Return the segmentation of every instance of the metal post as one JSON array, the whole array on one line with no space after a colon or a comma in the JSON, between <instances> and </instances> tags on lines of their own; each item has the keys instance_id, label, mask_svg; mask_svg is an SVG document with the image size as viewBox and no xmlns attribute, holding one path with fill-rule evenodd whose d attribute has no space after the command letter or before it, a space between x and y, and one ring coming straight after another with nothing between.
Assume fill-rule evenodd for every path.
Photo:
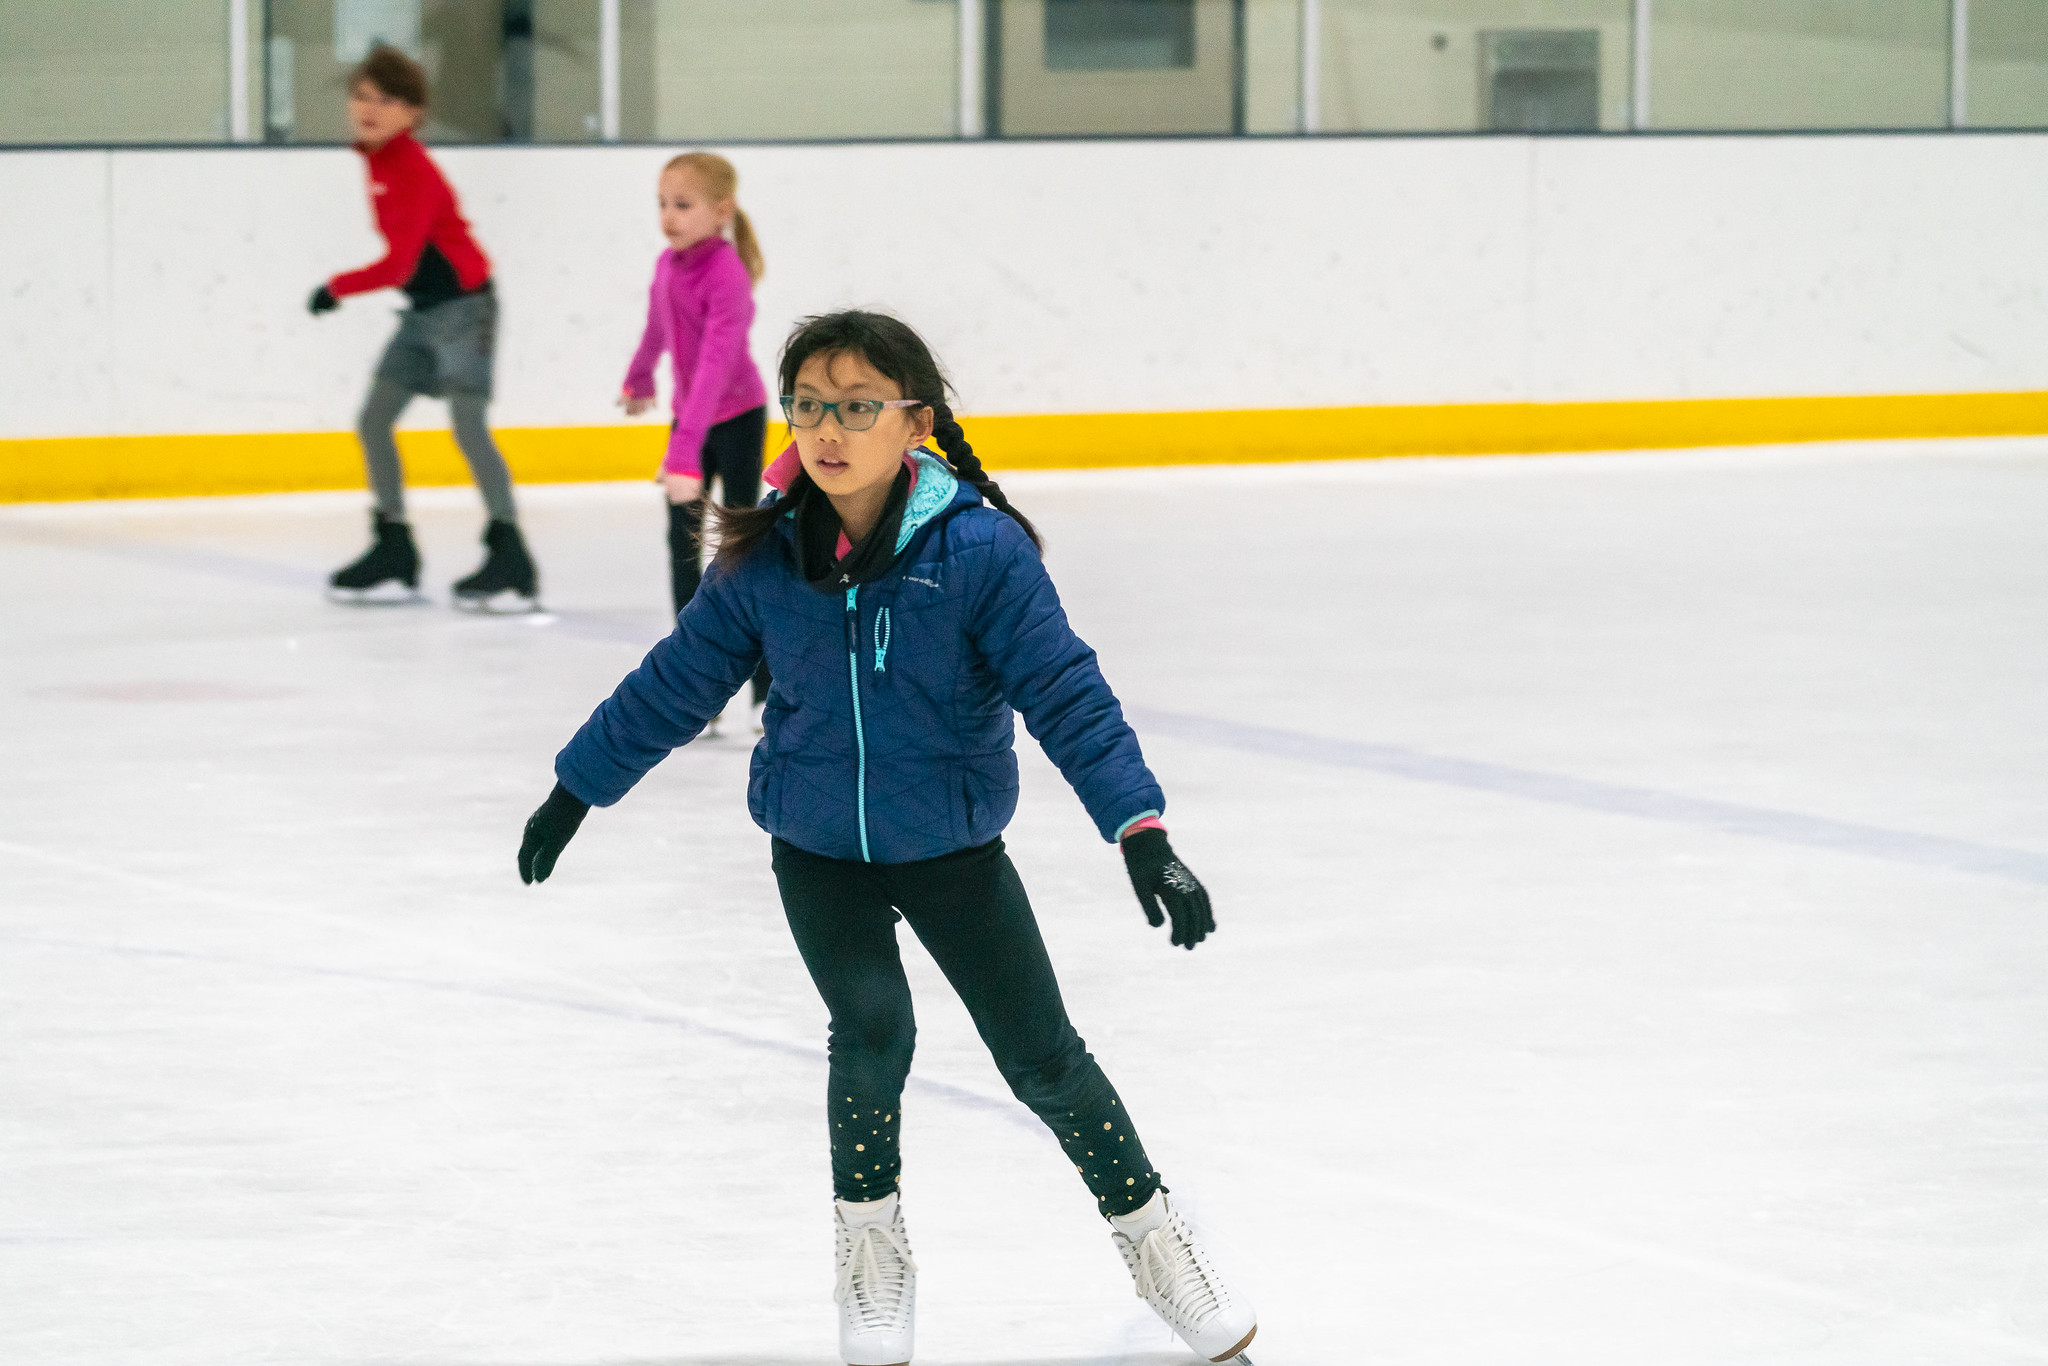
<instances>
[{"instance_id":1,"label":"metal post","mask_svg":"<svg viewBox=\"0 0 2048 1366\"><path fill-rule=\"evenodd\" d=\"M1969 0L1951 0L1950 71L1949 126L1953 128L1962 128L1968 125L1969 22Z\"/></svg>"},{"instance_id":2,"label":"metal post","mask_svg":"<svg viewBox=\"0 0 2048 1366\"><path fill-rule=\"evenodd\" d=\"M1300 86L1299 127L1301 132L1311 134L1321 131L1322 10L1320 0L1300 0Z\"/></svg>"},{"instance_id":3,"label":"metal post","mask_svg":"<svg viewBox=\"0 0 2048 1366\"><path fill-rule=\"evenodd\" d=\"M1631 78L1631 127L1638 131L1649 129L1651 117L1651 22L1652 0L1634 0L1632 26L1633 52Z\"/></svg>"},{"instance_id":4,"label":"metal post","mask_svg":"<svg viewBox=\"0 0 2048 1366\"><path fill-rule=\"evenodd\" d=\"M228 11L228 129L230 140L238 143L251 141L250 94L249 67L250 61L249 25L250 15L249 0L229 0Z\"/></svg>"},{"instance_id":5,"label":"metal post","mask_svg":"<svg viewBox=\"0 0 2048 1366\"><path fill-rule=\"evenodd\" d=\"M982 82L984 57L983 45L983 0L956 0L958 55L957 135L965 140L985 137Z\"/></svg>"},{"instance_id":6,"label":"metal post","mask_svg":"<svg viewBox=\"0 0 2048 1366\"><path fill-rule=\"evenodd\" d=\"M1230 132L1234 136L1243 136L1247 130L1247 94L1248 76L1246 0L1233 0L1231 8L1232 31L1231 44L1231 120Z\"/></svg>"},{"instance_id":7,"label":"metal post","mask_svg":"<svg viewBox=\"0 0 2048 1366\"><path fill-rule=\"evenodd\" d=\"M621 138L620 47L620 0L600 0L600 136L603 141L616 142Z\"/></svg>"}]
</instances>

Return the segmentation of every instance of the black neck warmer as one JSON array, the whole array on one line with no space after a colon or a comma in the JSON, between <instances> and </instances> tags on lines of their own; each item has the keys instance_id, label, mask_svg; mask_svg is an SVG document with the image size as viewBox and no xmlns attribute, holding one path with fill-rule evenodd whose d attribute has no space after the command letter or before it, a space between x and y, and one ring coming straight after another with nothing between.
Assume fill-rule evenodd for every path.
<instances>
[{"instance_id":1,"label":"black neck warmer","mask_svg":"<svg viewBox=\"0 0 2048 1366\"><path fill-rule=\"evenodd\" d=\"M896 544L909 494L910 472L908 466L898 471L879 520L869 534L853 545L843 559L833 556L843 525L829 498L806 477L796 492L795 527L805 580L820 593L836 594L881 577L896 560Z\"/></svg>"}]
</instances>

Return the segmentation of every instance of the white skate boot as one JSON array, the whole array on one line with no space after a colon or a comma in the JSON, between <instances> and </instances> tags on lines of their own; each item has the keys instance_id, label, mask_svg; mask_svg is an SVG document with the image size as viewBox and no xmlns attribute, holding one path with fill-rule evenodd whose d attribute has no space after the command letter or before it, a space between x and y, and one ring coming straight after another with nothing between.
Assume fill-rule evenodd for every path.
<instances>
[{"instance_id":1,"label":"white skate boot","mask_svg":"<svg viewBox=\"0 0 2048 1366\"><path fill-rule=\"evenodd\" d=\"M1222 1283L1183 1217L1170 1206L1165 1191L1158 1191L1138 1212L1110 1218L1113 1240L1134 1280L1136 1291L1193 1351L1215 1363L1239 1360L1250 1366L1249 1358L1240 1358L1258 1330L1253 1306Z\"/></svg>"},{"instance_id":2,"label":"white skate boot","mask_svg":"<svg viewBox=\"0 0 2048 1366\"><path fill-rule=\"evenodd\" d=\"M897 1193L873 1202L836 1201L837 1253L836 1300L840 1306L840 1351L847 1366L907 1366L913 1351L916 1266L910 1252Z\"/></svg>"}]
</instances>

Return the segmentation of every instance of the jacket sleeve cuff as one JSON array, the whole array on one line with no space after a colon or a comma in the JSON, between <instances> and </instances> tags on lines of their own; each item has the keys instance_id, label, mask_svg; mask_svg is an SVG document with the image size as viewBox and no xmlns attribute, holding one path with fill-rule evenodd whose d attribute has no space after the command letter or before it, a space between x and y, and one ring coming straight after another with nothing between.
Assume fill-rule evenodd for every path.
<instances>
[{"instance_id":1,"label":"jacket sleeve cuff","mask_svg":"<svg viewBox=\"0 0 2048 1366\"><path fill-rule=\"evenodd\" d=\"M671 435L662 465L663 474L686 475L695 478L702 478L702 448L706 434L700 431L691 432L679 427Z\"/></svg>"},{"instance_id":2,"label":"jacket sleeve cuff","mask_svg":"<svg viewBox=\"0 0 2048 1366\"><path fill-rule=\"evenodd\" d=\"M1142 829L1156 829L1165 834L1166 828L1160 819L1161 813L1156 810L1146 810L1130 818L1116 829L1114 841L1119 843L1129 834Z\"/></svg>"},{"instance_id":3,"label":"jacket sleeve cuff","mask_svg":"<svg viewBox=\"0 0 2048 1366\"><path fill-rule=\"evenodd\" d=\"M572 771L566 749L556 757L555 770L558 786L572 797L590 807L602 807L611 805L619 799L615 796L608 802L585 781L584 775Z\"/></svg>"}]
</instances>

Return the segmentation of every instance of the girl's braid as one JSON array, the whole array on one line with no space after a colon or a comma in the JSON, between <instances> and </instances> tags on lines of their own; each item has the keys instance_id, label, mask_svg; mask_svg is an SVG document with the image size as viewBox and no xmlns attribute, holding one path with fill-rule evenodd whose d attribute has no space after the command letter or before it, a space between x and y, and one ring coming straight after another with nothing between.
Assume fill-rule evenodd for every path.
<instances>
[{"instance_id":1,"label":"girl's braid","mask_svg":"<svg viewBox=\"0 0 2048 1366\"><path fill-rule=\"evenodd\" d=\"M1042 550L1042 541L1033 524L1012 505L1000 487L987 473L965 437L963 430L947 404L942 401L932 404L934 412L933 436L957 475L975 488L989 503L1015 520L1035 545Z\"/></svg>"}]
</instances>

